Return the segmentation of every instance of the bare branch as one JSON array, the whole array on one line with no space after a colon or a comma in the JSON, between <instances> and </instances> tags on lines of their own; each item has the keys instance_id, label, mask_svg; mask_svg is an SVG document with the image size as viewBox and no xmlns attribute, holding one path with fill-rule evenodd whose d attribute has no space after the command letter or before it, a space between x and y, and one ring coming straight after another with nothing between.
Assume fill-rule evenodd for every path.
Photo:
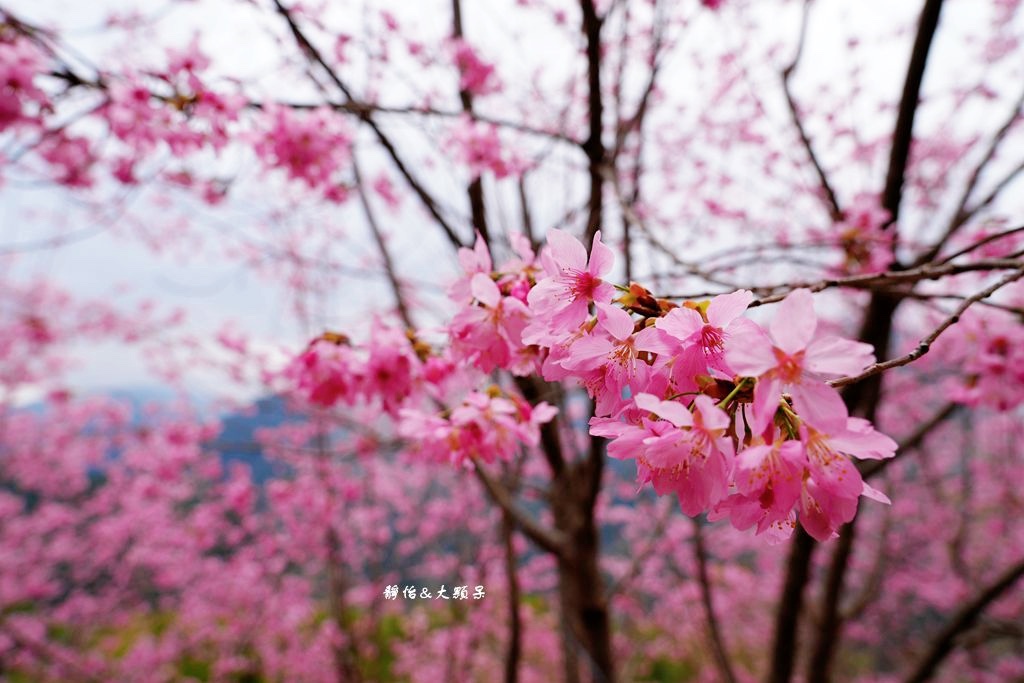
<instances>
[{"instance_id":1,"label":"bare branch","mask_svg":"<svg viewBox=\"0 0 1024 683\"><path fill-rule=\"evenodd\" d=\"M472 226L479 231L484 241L488 245L492 244L486 214L482 179L479 175L471 180L467 188L467 192L470 204ZM463 39L464 35L461 4L461 0L452 0L453 26L453 37L459 40ZM460 87L459 96L463 112L471 116L474 110L472 93Z\"/></svg>"},{"instance_id":2,"label":"bare branch","mask_svg":"<svg viewBox=\"0 0 1024 683\"><path fill-rule=\"evenodd\" d=\"M938 26L943 0L926 0L922 10L903 89L894 131L885 187L882 198L882 206L889 212L891 224L898 221L906 172L913 135L914 122L920 99L920 91L931 45Z\"/></svg>"},{"instance_id":3,"label":"bare branch","mask_svg":"<svg viewBox=\"0 0 1024 683\"><path fill-rule=\"evenodd\" d=\"M862 476L865 480L877 475L887 468L892 463L902 456L917 449L932 431L956 413L961 408L960 404L949 402L940 407L932 417L919 424L912 434L899 443L896 453L892 458L874 461L862 470Z\"/></svg>"},{"instance_id":4,"label":"bare branch","mask_svg":"<svg viewBox=\"0 0 1024 683\"><path fill-rule=\"evenodd\" d=\"M583 146L589 160L590 192L588 206L588 217L584 242L589 245L597 231L601 229L603 208L603 178L601 170L606 153L602 137L603 133L603 103L601 87L601 35L602 21L599 17L593 0L580 0L582 15L582 28L586 41L589 134Z\"/></svg>"},{"instance_id":5,"label":"bare branch","mask_svg":"<svg viewBox=\"0 0 1024 683\"><path fill-rule=\"evenodd\" d=\"M822 198L833 222L840 222L843 218L843 213L836 194L814 150L813 145L804 126L797 104L791 90L790 81L797 67L802 54L806 36L806 31L809 19L811 0L805 0L803 10L796 53L792 61L782 70L782 80L784 92L792 120L805 150L818 178L820 187L823 194Z\"/></svg>"},{"instance_id":6,"label":"bare branch","mask_svg":"<svg viewBox=\"0 0 1024 683\"><path fill-rule=\"evenodd\" d=\"M895 270L879 273L828 279L815 282L795 283L763 287L753 287L753 291L784 291L754 300L749 307L755 307L783 300L791 291L804 288L814 292L819 292L827 289L841 287L861 289L888 289L894 285L941 279L948 276L971 272L977 272L1001 270L1015 270L1021 268L1021 260L1012 258L986 259L963 264L946 263L939 265L928 265L906 270Z\"/></svg>"},{"instance_id":7,"label":"bare branch","mask_svg":"<svg viewBox=\"0 0 1024 683\"><path fill-rule=\"evenodd\" d=\"M1018 98L1011 114L992 138L982 157L974 168L964 187L952 218L941 238L927 251L919 257L915 263L920 264L930 262L935 258L952 236L978 212L987 203L983 203L970 209L966 208L970 198L977 185L982 173L994 157L997 150L1015 123L1019 120L1024 109L1024 91ZM993 195L988 203L995 199Z\"/></svg>"},{"instance_id":8,"label":"bare branch","mask_svg":"<svg viewBox=\"0 0 1024 683\"><path fill-rule=\"evenodd\" d=\"M780 597L774 632L774 639L771 662L767 679L768 683L787 683L791 678L797 652L797 641L796 634L803 603L804 589L810 575L810 563L817 543L799 526L793 534L792 547L787 565L785 582Z\"/></svg>"},{"instance_id":9,"label":"bare branch","mask_svg":"<svg viewBox=\"0 0 1024 683\"><path fill-rule=\"evenodd\" d=\"M854 542L857 517L842 528L827 573L819 611L820 617L811 656L808 662L806 680L810 683L827 683L830 679L831 664L841 636L843 617L840 611L840 602L843 593L845 579Z\"/></svg>"},{"instance_id":10,"label":"bare branch","mask_svg":"<svg viewBox=\"0 0 1024 683\"><path fill-rule=\"evenodd\" d=\"M377 221L364 186L356 157L353 153L352 166L357 193L375 243L382 260L385 273L393 292L398 313L407 329L414 328L411 315L407 306L401 284L398 278L394 263L384 238L383 233Z\"/></svg>"}]
</instances>

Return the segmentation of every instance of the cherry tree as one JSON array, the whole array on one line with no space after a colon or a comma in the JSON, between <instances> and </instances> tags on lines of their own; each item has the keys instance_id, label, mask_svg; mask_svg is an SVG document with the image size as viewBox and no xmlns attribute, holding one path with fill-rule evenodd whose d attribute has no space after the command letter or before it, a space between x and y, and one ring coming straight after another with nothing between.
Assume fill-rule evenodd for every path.
<instances>
[{"instance_id":1,"label":"cherry tree","mask_svg":"<svg viewBox=\"0 0 1024 683\"><path fill-rule=\"evenodd\" d=\"M1020 3L928 0L896 9L817 2L606 2L296 3L269 1L186 3L109 15L98 41L78 38L68 20L11 4L0 7L0 141L6 194L34 186L81 203L129 240L170 258L204 250L286 287L309 341L281 365L238 330L220 330L215 347L168 331L150 307L134 312L105 308L99 323L49 283L4 282L6 339L0 347L5 397L27 387L52 390L42 416L6 409L0 475L6 491L0 543L14 551L2 575L18 578L0 608L0 671L90 680L113 676L261 680L491 680L927 680L938 675L997 681L1024 675L1020 463L1023 240L1014 193L1021 172ZM163 375L181 383L199 366L286 396L299 418L260 435L280 475L261 488L243 468L222 465L216 429L191 416L138 428L114 408L72 398L59 378L70 338L93 334L146 345ZM381 591L413 580L408 573L488 584L486 603L393 601ZM82 238L71 227L7 247L8 259Z\"/></svg>"}]
</instances>

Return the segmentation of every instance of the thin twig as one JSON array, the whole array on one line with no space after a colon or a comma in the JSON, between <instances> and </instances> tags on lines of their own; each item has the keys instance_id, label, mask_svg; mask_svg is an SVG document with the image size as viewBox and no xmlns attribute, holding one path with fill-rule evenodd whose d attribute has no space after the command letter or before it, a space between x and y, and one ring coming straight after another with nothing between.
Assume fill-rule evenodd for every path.
<instances>
[{"instance_id":1,"label":"thin twig","mask_svg":"<svg viewBox=\"0 0 1024 683\"><path fill-rule=\"evenodd\" d=\"M802 16L796 52L791 62L783 69L781 74L784 92L792 120L803 146L818 177L820 187L823 193L823 200L833 222L840 222L843 218L843 213L836 194L814 150L812 142L803 124L799 109L791 90L790 81L797 67L803 52L810 12L811 0L805 0L803 7Z\"/></svg>"},{"instance_id":2,"label":"thin twig","mask_svg":"<svg viewBox=\"0 0 1024 683\"><path fill-rule=\"evenodd\" d=\"M882 362L874 363L858 375L832 380L828 383L834 387L841 387L851 385L890 369L909 364L929 352L931 346L945 330L959 321L961 315L972 305L988 297L1006 285L1024 277L1024 266L1018 264L1018 269L1002 278L992 285L964 300L950 316L943 320L941 324L923 339L919 343L912 351L902 356Z\"/></svg>"}]
</instances>

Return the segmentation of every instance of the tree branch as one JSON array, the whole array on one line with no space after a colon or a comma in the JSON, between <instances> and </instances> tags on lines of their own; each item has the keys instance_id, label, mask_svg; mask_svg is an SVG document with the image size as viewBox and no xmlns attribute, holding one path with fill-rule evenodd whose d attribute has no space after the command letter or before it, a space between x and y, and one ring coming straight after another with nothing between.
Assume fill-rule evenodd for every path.
<instances>
[{"instance_id":1,"label":"tree branch","mask_svg":"<svg viewBox=\"0 0 1024 683\"><path fill-rule=\"evenodd\" d=\"M945 404L929 419L918 425L914 432L898 444L896 454L891 458L874 461L862 470L862 478L866 480L879 474L888 467L901 456L918 448L932 431L952 416L961 408L960 404L950 401Z\"/></svg>"},{"instance_id":2,"label":"tree branch","mask_svg":"<svg viewBox=\"0 0 1024 683\"><path fill-rule=\"evenodd\" d=\"M474 229L479 231L485 243L490 247L491 241L486 215L482 179L479 175L470 181L467 190L471 212L471 218ZM455 39L460 40L464 38L462 15L461 0L452 0L453 26L453 35ZM472 93L460 87L459 96L463 112L471 117L474 110Z\"/></svg>"},{"instance_id":3,"label":"tree branch","mask_svg":"<svg viewBox=\"0 0 1024 683\"><path fill-rule=\"evenodd\" d=\"M394 263L364 187L356 158L353 153L352 166L357 193L373 238L383 262L385 273L393 292L398 313L407 329L414 328L411 315L406 304L401 284L398 278Z\"/></svg>"},{"instance_id":4,"label":"tree branch","mask_svg":"<svg viewBox=\"0 0 1024 683\"><path fill-rule=\"evenodd\" d=\"M810 575L810 562L816 546L815 541L799 526L795 531L784 583L776 618L775 632L770 668L767 679L768 683L788 683L791 677L796 657L797 645L796 633L803 604L804 589Z\"/></svg>"},{"instance_id":5,"label":"tree branch","mask_svg":"<svg viewBox=\"0 0 1024 683\"><path fill-rule=\"evenodd\" d=\"M584 244L589 245L597 231L601 229L603 208L603 180L601 168L604 162L605 150L602 137L603 133L603 102L601 88L601 33L602 21L597 14L594 0L580 0L582 15L582 30L586 39L586 53L587 61L589 134L583 146L589 161L590 193L588 204L588 216Z\"/></svg>"},{"instance_id":6,"label":"tree branch","mask_svg":"<svg viewBox=\"0 0 1024 683\"><path fill-rule=\"evenodd\" d=\"M485 472L481 462L474 458L474 472L490 496L515 523L524 534L538 546L557 557L562 557L565 553L565 540L561 533L556 530L544 527L535 520L524 510L513 501L507 490Z\"/></svg>"},{"instance_id":7,"label":"tree branch","mask_svg":"<svg viewBox=\"0 0 1024 683\"><path fill-rule=\"evenodd\" d=\"M905 683L923 683L933 676L941 663L955 649L957 636L971 627L986 608L1014 585L1024 574L1024 558L1005 571L993 582L983 589L957 612L932 642L909 676L905 679Z\"/></svg>"},{"instance_id":8,"label":"tree branch","mask_svg":"<svg viewBox=\"0 0 1024 683\"><path fill-rule=\"evenodd\" d=\"M902 356L885 361L874 363L858 375L832 380L828 383L834 387L841 387L851 385L879 374L887 370L909 364L926 354L930 349L932 343L947 329L959 321L961 315L972 305L990 296L1004 286L1024 277L1024 266L1018 261L1017 270L1005 276L992 285L964 300L950 316L943 320L941 324L921 341L912 351Z\"/></svg>"},{"instance_id":9,"label":"tree branch","mask_svg":"<svg viewBox=\"0 0 1024 683\"><path fill-rule=\"evenodd\" d=\"M979 211L982 205L969 209L967 207L970 197L977 185L983 171L994 157L998 148L1013 126L1020 118L1024 105L1024 91L1018 98L1011 114L993 137L984 154L973 170L965 185L952 218L941 238L927 251L914 262L919 265L930 262L938 255L950 238Z\"/></svg>"},{"instance_id":10,"label":"tree branch","mask_svg":"<svg viewBox=\"0 0 1024 683\"><path fill-rule=\"evenodd\" d=\"M441 214L436 201L407 167L390 139L375 121L369 108L358 108L353 111L371 130L394 164L396 168L430 214L445 233L454 248L466 246L448 222ZM286 22L296 42L306 57L322 68L333 83L349 102L355 102L352 92L306 36L288 8L284 7L280 0L272 0L277 12Z\"/></svg>"},{"instance_id":11,"label":"tree branch","mask_svg":"<svg viewBox=\"0 0 1024 683\"><path fill-rule=\"evenodd\" d=\"M884 289L893 285L940 279L944 277L970 272L1005 270L1014 270L1021 267L1021 260L1013 258L985 259L963 264L944 263L939 265L926 265L916 268L879 273L828 279L813 282L795 283L750 288L755 291L784 291L751 301L750 308L781 301L792 291L798 289L808 289L815 293L831 288L844 287L860 289Z\"/></svg>"},{"instance_id":12,"label":"tree branch","mask_svg":"<svg viewBox=\"0 0 1024 683\"><path fill-rule=\"evenodd\" d=\"M712 595L712 589L707 570L707 554L703 536L702 521L697 518L693 518L694 530L694 550L698 573L698 578L701 590L701 597L708 633L716 663L722 676L722 680L728 683L736 683L737 679L729 658L714 609Z\"/></svg>"},{"instance_id":13,"label":"tree branch","mask_svg":"<svg viewBox=\"0 0 1024 683\"><path fill-rule=\"evenodd\" d=\"M831 663L839 641L843 618L839 608L845 577L847 571L855 537L856 519L842 528L839 540L834 550L825 581L825 589L821 597L820 618L811 657L808 662L806 680L810 683L825 683L830 680Z\"/></svg>"},{"instance_id":14,"label":"tree branch","mask_svg":"<svg viewBox=\"0 0 1024 683\"><path fill-rule=\"evenodd\" d=\"M943 0L926 0L920 18L917 32L910 59L895 126L885 186L882 199L882 206L890 213L890 225L898 220L910 149L913 137L913 126L920 99L920 91L931 45L938 26Z\"/></svg>"},{"instance_id":15,"label":"tree branch","mask_svg":"<svg viewBox=\"0 0 1024 683\"><path fill-rule=\"evenodd\" d=\"M822 198L833 222L838 222L842 220L844 215L835 192L814 150L813 145L806 131L796 102L791 90L790 82L802 55L810 12L811 0L805 0L802 13L797 49L792 61L783 69L781 74L784 92L792 121L794 125L811 164L815 171L823 194Z\"/></svg>"}]
</instances>

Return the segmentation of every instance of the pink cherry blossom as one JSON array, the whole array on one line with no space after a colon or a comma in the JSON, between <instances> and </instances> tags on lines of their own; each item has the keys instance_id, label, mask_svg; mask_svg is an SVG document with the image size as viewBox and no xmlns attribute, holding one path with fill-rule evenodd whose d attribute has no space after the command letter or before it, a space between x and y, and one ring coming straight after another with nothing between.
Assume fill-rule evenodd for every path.
<instances>
[{"instance_id":1,"label":"pink cherry blossom","mask_svg":"<svg viewBox=\"0 0 1024 683\"><path fill-rule=\"evenodd\" d=\"M825 379L858 373L874 361L871 345L834 337L815 336L817 322L811 293L803 288L789 294L780 305L766 335L761 329L746 327L732 335L726 347L726 361L733 370L740 375L758 378L754 395L755 432L759 432L771 421L783 391L791 395L800 417L823 429L842 427L845 423L847 411L837 391L826 384Z\"/></svg>"},{"instance_id":2,"label":"pink cherry blossom","mask_svg":"<svg viewBox=\"0 0 1024 683\"><path fill-rule=\"evenodd\" d=\"M600 231L595 235L589 259L584 247L577 239L565 231L554 229L548 233L548 249L541 254L546 277L538 281L527 297L536 321L528 327L524 341L531 344L549 342L574 331L586 320L591 303L609 303L615 288L603 279L611 270L614 262L613 252L601 242Z\"/></svg>"}]
</instances>

